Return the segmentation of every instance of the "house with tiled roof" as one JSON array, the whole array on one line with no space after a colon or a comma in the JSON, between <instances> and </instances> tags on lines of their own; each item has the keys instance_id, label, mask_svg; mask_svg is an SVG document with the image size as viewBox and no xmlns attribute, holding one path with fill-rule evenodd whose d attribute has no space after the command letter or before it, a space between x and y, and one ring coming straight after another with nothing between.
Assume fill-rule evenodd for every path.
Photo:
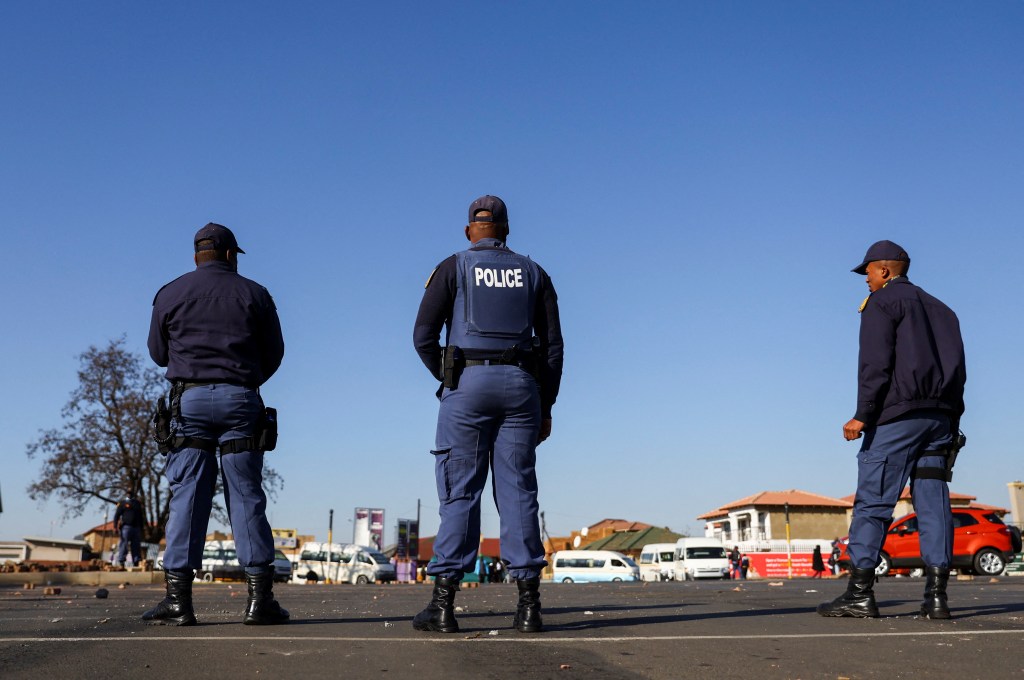
<instances>
[{"instance_id":1,"label":"house with tiled roof","mask_svg":"<svg viewBox=\"0 0 1024 680\"><path fill-rule=\"evenodd\" d=\"M795 489L785 491L765 491L728 503L697 518L705 521L705 535L730 543L754 541L763 542L786 539L786 516L788 510L791 539L820 539L847 534L848 523L847 514L852 508L852 502L844 499L838 499Z\"/></svg>"}]
</instances>

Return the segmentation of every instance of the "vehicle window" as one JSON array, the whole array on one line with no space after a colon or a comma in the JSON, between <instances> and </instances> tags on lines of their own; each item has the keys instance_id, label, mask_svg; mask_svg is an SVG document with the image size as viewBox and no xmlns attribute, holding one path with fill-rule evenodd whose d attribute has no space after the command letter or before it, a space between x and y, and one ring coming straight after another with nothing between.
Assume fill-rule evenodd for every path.
<instances>
[{"instance_id":1,"label":"vehicle window","mask_svg":"<svg viewBox=\"0 0 1024 680\"><path fill-rule=\"evenodd\" d=\"M202 559L207 560L214 560L218 558L220 551L217 549L205 549L203 553Z\"/></svg>"},{"instance_id":2,"label":"vehicle window","mask_svg":"<svg viewBox=\"0 0 1024 680\"><path fill-rule=\"evenodd\" d=\"M373 564L373 562L366 554L362 553L358 553L357 558L357 562L365 564Z\"/></svg>"},{"instance_id":3,"label":"vehicle window","mask_svg":"<svg viewBox=\"0 0 1024 680\"><path fill-rule=\"evenodd\" d=\"M227 549L223 551L222 559L228 561L237 560L237 553L235 549Z\"/></svg>"},{"instance_id":4,"label":"vehicle window","mask_svg":"<svg viewBox=\"0 0 1024 680\"><path fill-rule=\"evenodd\" d=\"M275 559L279 559L286 560L288 559L284 553L280 550L275 550Z\"/></svg>"},{"instance_id":5,"label":"vehicle window","mask_svg":"<svg viewBox=\"0 0 1024 680\"><path fill-rule=\"evenodd\" d=\"M661 562L670 562L674 560L674 553L670 551L660 553Z\"/></svg>"},{"instance_id":6,"label":"vehicle window","mask_svg":"<svg viewBox=\"0 0 1024 680\"><path fill-rule=\"evenodd\" d=\"M894 523L893 527L890 529L889 533L897 533L902 527L907 532L913 533L918 531L918 518L915 516L903 521Z\"/></svg>"},{"instance_id":7,"label":"vehicle window","mask_svg":"<svg viewBox=\"0 0 1024 680\"><path fill-rule=\"evenodd\" d=\"M382 553L374 551L367 551L367 553L372 559L372 560L378 564L388 564L390 561L388 557Z\"/></svg>"},{"instance_id":8,"label":"vehicle window","mask_svg":"<svg viewBox=\"0 0 1024 680\"><path fill-rule=\"evenodd\" d=\"M954 512L952 515L954 529L962 527L976 525L979 523L977 519L968 513L962 513Z\"/></svg>"},{"instance_id":9,"label":"vehicle window","mask_svg":"<svg viewBox=\"0 0 1024 680\"><path fill-rule=\"evenodd\" d=\"M626 566L619 560L613 558L611 561L611 565L615 567L622 567Z\"/></svg>"},{"instance_id":10,"label":"vehicle window","mask_svg":"<svg viewBox=\"0 0 1024 680\"><path fill-rule=\"evenodd\" d=\"M628 566L633 567L637 567L637 564L632 559L627 557L625 560Z\"/></svg>"},{"instance_id":11,"label":"vehicle window","mask_svg":"<svg viewBox=\"0 0 1024 680\"><path fill-rule=\"evenodd\" d=\"M300 556L300 560L321 560L320 554L310 550L303 550Z\"/></svg>"},{"instance_id":12,"label":"vehicle window","mask_svg":"<svg viewBox=\"0 0 1024 680\"><path fill-rule=\"evenodd\" d=\"M1004 523L1002 519L998 514L994 513L989 513L984 515L984 518L990 523L1003 525Z\"/></svg>"},{"instance_id":13,"label":"vehicle window","mask_svg":"<svg viewBox=\"0 0 1024 680\"><path fill-rule=\"evenodd\" d=\"M640 564L652 564L654 560L654 554L650 553L642 553L640 559Z\"/></svg>"},{"instance_id":14,"label":"vehicle window","mask_svg":"<svg viewBox=\"0 0 1024 680\"><path fill-rule=\"evenodd\" d=\"M686 559L723 559L727 556L723 547L696 547L694 548L686 548Z\"/></svg>"},{"instance_id":15,"label":"vehicle window","mask_svg":"<svg viewBox=\"0 0 1024 680\"><path fill-rule=\"evenodd\" d=\"M576 569L603 568L605 564L605 560L589 558L561 558L556 561L556 568Z\"/></svg>"}]
</instances>

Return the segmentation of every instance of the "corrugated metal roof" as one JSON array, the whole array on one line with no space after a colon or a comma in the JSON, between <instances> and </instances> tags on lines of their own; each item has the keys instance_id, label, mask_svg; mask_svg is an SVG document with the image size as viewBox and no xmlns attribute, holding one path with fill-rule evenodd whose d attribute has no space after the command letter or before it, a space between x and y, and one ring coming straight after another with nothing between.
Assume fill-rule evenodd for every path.
<instances>
[{"instance_id":1,"label":"corrugated metal roof","mask_svg":"<svg viewBox=\"0 0 1024 680\"><path fill-rule=\"evenodd\" d=\"M587 545L581 548L587 550L611 550L619 552L639 552L644 545L655 543L674 543L683 536L665 528L650 527L639 531L627 531L617 532Z\"/></svg>"}]
</instances>

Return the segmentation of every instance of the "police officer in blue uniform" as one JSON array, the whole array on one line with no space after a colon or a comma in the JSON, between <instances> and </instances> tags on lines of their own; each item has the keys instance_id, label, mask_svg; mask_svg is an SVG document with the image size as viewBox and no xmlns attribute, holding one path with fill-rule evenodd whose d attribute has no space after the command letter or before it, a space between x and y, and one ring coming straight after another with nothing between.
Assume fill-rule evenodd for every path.
<instances>
[{"instance_id":1,"label":"police officer in blue uniform","mask_svg":"<svg viewBox=\"0 0 1024 680\"><path fill-rule=\"evenodd\" d=\"M118 532L120 537L117 556L115 564L124 565L129 546L133 565L138 566L141 560L141 545L142 531L144 524L144 513L142 505L133 492L129 492L124 500L118 503L113 520L115 528Z\"/></svg>"},{"instance_id":2,"label":"police officer in blue uniform","mask_svg":"<svg viewBox=\"0 0 1024 680\"><path fill-rule=\"evenodd\" d=\"M164 561L167 598L142 616L145 620L174 625L195 625L191 586L196 569L200 568L218 471L218 452L225 499L240 564L244 568L249 593L243 624L277 624L289 621L289 613L279 605L272 594L274 546L266 511L267 500L262 486L264 452L260 449L259 432L265 412L259 389L277 370L283 357L284 345L276 307L266 288L237 274L237 255L243 253L230 229L210 222L196 233L194 240L196 269L163 286L155 296L148 345L153 361L167 369L166 378L172 383L171 410L174 437L165 470L172 494L166 532L167 544Z\"/></svg>"},{"instance_id":3,"label":"police officer in blue uniform","mask_svg":"<svg viewBox=\"0 0 1024 680\"><path fill-rule=\"evenodd\" d=\"M851 573L846 592L835 600L819 605L817 612L823 616L878 617L873 587L880 552L893 519L892 512L909 478L918 519L921 554L926 566L926 587L920 614L927 618L949 619L946 589L952 558L953 529L948 486L957 443L966 377L964 350L958 319L950 308L909 281L910 257L902 247L890 241L879 241L869 248L862 263L851 271L866 276L870 294L861 307L858 404L855 416L843 426L845 440L864 438L858 456L858 481L848 545Z\"/></svg>"},{"instance_id":4,"label":"police officer in blue uniform","mask_svg":"<svg viewBox=\"0 0 1024 680\"><path fill-rule=\"evenodd\" d=\"M536 446L551 434L551 410L557 396L562 373L563 345L555 290L546 272L532 260L509 249L505 242L509 231L506 205L499 197L487 195L472 202L465 234L472 246L441 262L428 280L415 324L414 343L418 354L433 376L442 382L434 458L441 522L433 548L437 559L426 571L436 578L431 603L412 621L416 630L458 632L453 601L464 573L474 570L480 537L480 504L489 469L501 527L501 551L511 577L518 583L519 599L513 626L521 632L539 632L542 627L539 578L546 561L538 520ZM447 325L446 348L439 345L441 330Z\"/></svg>"}]
</instances>

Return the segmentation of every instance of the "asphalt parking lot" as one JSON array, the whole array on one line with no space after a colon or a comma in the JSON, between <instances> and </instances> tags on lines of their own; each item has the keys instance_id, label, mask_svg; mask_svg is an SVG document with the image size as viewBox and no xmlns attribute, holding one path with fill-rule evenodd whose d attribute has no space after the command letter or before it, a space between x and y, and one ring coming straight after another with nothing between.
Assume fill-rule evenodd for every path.
<instances>
[{"instance_id":1,"label":"asphalt parking lot","mask_svg":"<svg viewBox=\"0 0 1024 680\"><path fill-rule=\"evenodd\" d=\"M0 589L0 676L4 678L189 677L309 677L490 678L892 678L1001 678L1024 673L1024 579L980 580L950 583L951 621L923 621L916 616L923 580L889 578L876 588L883 617L875 620L823 619L812 612L818 602L838 594L845 582L812 580L633 584L543 585L545 633L522 635L510 628L516 597L515 585L485 585L459 593L461 633L450 635L415 632L409 620L430 598L428 585L286 585L275 588L282 603L293 612L292 624L275 627L245 627L240 622L245 600L244 584L196 584L195 597L199 627L181 628L145 625L138 616L163 595L159 585L111 588L108 599L95 599L93 587L65 586L59 596L43 596L41 590Z\"/></svg>"}]
</instances>

